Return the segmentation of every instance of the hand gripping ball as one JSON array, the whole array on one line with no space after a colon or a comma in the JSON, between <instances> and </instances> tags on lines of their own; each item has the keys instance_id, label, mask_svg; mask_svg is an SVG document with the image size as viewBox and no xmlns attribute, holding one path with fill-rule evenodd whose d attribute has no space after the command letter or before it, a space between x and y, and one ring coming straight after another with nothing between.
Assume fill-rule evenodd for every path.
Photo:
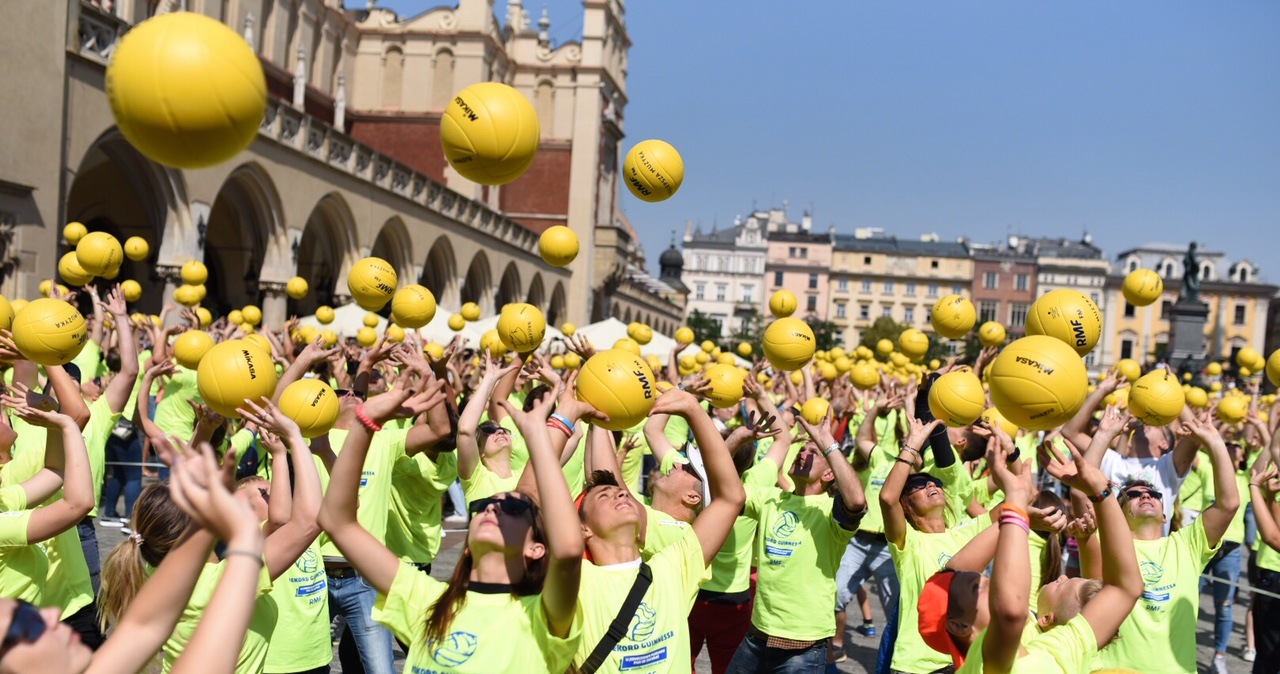
<instances>
[{"instance_id":1,"label":"hand gripping ball","mask_svg":"<svg viewBox=\"0 0 1280 674\"><path fill-rule=\"evenodd\" d=\"M978 332L979 340L984 347L996 347L1003 344L1007 336L1004 326L998 322L994 321L988 321L981 325Z\"/></svg>"},{"instance_id":2,"label":"hand gripping ball","mask_svg":"<svg viewBox=\"0 0 1280 674\"><path fill-rule=\"evenodd\" d=\"M1075 290L1062 289L1049 292L1034 302L1028 312L1026 330L1028 335L1046 335L1060 340L1071 347L1082 357L1090 352L1098 342L1102 327L1102 317L1097 305L1087 296Z\"/></svg>"},{"instance_id":3,"label":"hand gripping ball","mask_svg":"<svg viewBox=\"0 0 1280 674\"><path fill-rule=\"evenodd\" d=\"M973 372L968 370L956 370L941 376L931 386L928 397L929 408L935 417L942 420L945 425L953 427L964 427L973 424L982 414L986 405L986 397L981 382Z\"/></svg>"},{"instance_id":4,"label":"hand gripping ball","mask_svg":"<svg viewBox=\"0 0 1280 674\"><path fill-rule=\"evenodd\" d=\"M535 306L525 303L512 303L504 306L501 311L496 326L497 333L503 344L517 353L528 353L537 349L542 343L545 336L546 322L542 312Z\"/></svg>"},{"instance_id":5,"label":"hand gripping ball","mask_svg":"<svg viewBox=\"0 0 1280 674\"><path fill-rule=\"evenodd\" d=\"M738 404L742 400L745 375L740 368L730 364L716 364L710 366L705 370L704 375L709 381L711 389L708 398L713 407L724 409L730 408Z\"/></svg>"},{"instance_id":6,"label":"hand gripping ball","mask_svg":"<svg viewBox=\"0 0 1280 674\"><path fill-rule=\"evenodd\" d=\"M130 30L119 43L106 70L105 87L110 108L121 133L139 152L163 165L179 168L200 168L221 164L249 146L255 139L266 108L267 85L258 57L241 36L223 23L194 12L178 12L150 18Z\"/></svg>"},{"instance_id":7,"label":"hand gripping ball","mask_svg":"<svg viewBox=\"0 0 1280 674\"><path fill-rule=\"evenodd\" d=\"M610 418L599 425L610 430L622 431L635 426L647 416L656 399L655 380L651 370L640 356L619 349L610 349L596 354L582 364L577 384L577 396Z\"/></svg>"},{"instance_id":8,"label":"hand gripping ball","mask_svg":"<svg viewBox=\"0 0 1280 674\"><path fill-rule=\"evenodd\" d=\"M429 324L436 314L437 307L434 294L424 286L417 284L410 284L396 291L392 299L392 319L397 325L411 329L417 329Z\"/></svg>"},{"instance_id":9,"label":"hand gripping ball","mask_svg":"<svg viewBox=\"0 0 1280 674\"><path fill-rule=\"evenodd\" d=\"M1082 405L1087 394L1088 373L1081 357L1063 341L1042 334L1020 338L1004 348L993 363L987 377L992 401L1004 417L1019 427L1030 430L1049 430L1068 421Z\"/></svg>"},{"instance_id":10,"label":"hand gripping ball","mask_svg":"<svg viewBox=\"0 0 1280 674\"><path fill-rule=\"evenodd\" d=\"M149 245L147 241L141 237L136 236L128 238L124 245L124 253L131 261L145 261L149 255Z\"/></svg>"},{"instance_id":11,"label":"hand gripping ball","mask_svg":"<svg viewBox=\"0 0 1280 674\"><path fill-rule=\"evenodd\" d=\"M630 192L639 199L648 202L659 202L667 199L674 195L681 185L684 175L684 166L682 158L673 146L661 140L652 139L639 142L629 151L624 160L622 178Z\"/></svg>"},{"instance_id":12,"label":"hand gripping ball","mask_svg":"<svg viewBox=\"0 0 1280 674\"><path fill-rule=\"evenodd\" d=\"M1186 403L1186 394L1176 376L1161 368L1142 376L1131 384L1129 398L1129 410L1137 420L1149 426L1165 426L1180 415Z\"/></svg>"},{"instance_id":13,"label":"hand gripping ball","mask_svg":"<svg viewBox=\"0 0 1280 674\"><path fill-rule=\"evenodd\" d=\"M172 344L172 352L178 364L189 369L196 370L204 356L215 346L215 341L208 333L198 330L187 330L177 337Z\"/></svg>"},{"instance_id":14,"label":"hand gripping ball","mask_svg":"<svg viewBox=\"0 0 1280 674\"><path fill-rule=\"evenodd\" d=\"M800 413L801 417L810 424L816 426L821 423L826 416L830 408L830 402L823 398L813 398L808 400L802 405Z\"/></svg>"},{"instance_id":15,"label":"hand gripping ball","mask_svg":"<svg viewBox=\"0 0 1280 674\"><path fill-rule=\"evenodd\" d=\"M202 358L197 369L197 388L204 402L217 413L228 418L241 418L237 409L247 400L257 401L262 397L270 398L274 393L278 379L274 364L269 353L253 343L242 340L230 340L215 345Z\"/></svg>"},{"instance_id":16,"label":"hand gripping ball","mask_svg":"<svg viewBox=\"0 0 1280 674\"><path fill-rule=\"evenodd\" d=\"M1163 280L1155 271L1148 269L1137 269L1127 275L1122 284L1122 293L1128 303L1137 306L1148 306L1158 300L1163 292Z\"/></svg>"},{"instance_id":17,"label":"hand gripping ball","mask_svg":"<svg viewBox=\"0 0 1280 674\"><path fill-rule=\"evenodd\" d=\"M564 267L568 265L575 259L579 252L579 241L572 229L563 225L557 225L549 228L540 235L539 242L539 252L541 257L547 264L557 267Z\"/></svg>"},{"instance_id":18,"label":"hand gripping ball","mask_svg":"<svg viewBox=\"0 0 1280 674\"><path fill-rule=\"evenodd\" d=\"M380 311L390 300L397 286L397 275L391 264L381 258L366 257L356 263L348 273L347 282L352 296L360 307L368 311Z\"/></svg>"},{"instance_id":19,"label":"hand gripping ball","mask_svg":"<svg viewBox=\"0 0 1280 674\"><path fill-rule=\"evenodd\" d=\"M88 335L84 318L76 308L65 301L48 298L42 298L30 302L15 314L12 325L12 331L15 344L24 358L41 365L64 365L76 357L83 347Z\"/></svg>"},{"instance_id":20,"label":"hand gripping ball","mask_svg":"<svg viewBox=\"0 0 1280 674\"><path fill-rule=\"evenodd\" d=\"M486 185L506 184L520 177L532 165L537 152L540 135L539 121L533 106L523 94L508 85L495 82L480 82L464 89L456 95L446 108L440 124L440 138L445 157L454 170L469 180Z\"/></svg>"},{"instance_id":21,"label":"hand gripping ball","mask_svg":"<svg viewBox=\"0 0 1280 674\"><path fill-rule=\"evenodd\" d=\"M795 371L802 367L813 358L816 342L812 329L804 321L791 317L777 319L767 327L763 335L762 346L766 357L775 369L785 371Z\"/></svg>"},{"instance_id":22,"label":"hand gripping ball","mask_svg":"<svg viewBox=\"0 0 1280 674\"><path fill-rule=\"evenodd\" d=\"M89 274L93 276L103 276L111 270L118 269L124 258L123 248L115 237L105 232L89 232L82 237L76 245L75 256L81 266Z\"/></svg>"},{"instance_id":23,"label":"hand gripping ball","mask_svg":"<svg viewBox=\"0 0 1280 674\"><path fill-rule=\"evenodd\" d=\"M798 301L795 295L787 290L783 289L774 292L770 298L769 303L769 309L775 318L785 318L790 316L794 313L798 306Z\"/></svg>"},{"instance_id":24,"label":"hand gripping ball","mask_svg":"<svg viewBox=\"0 0 1280 674\"><path fill-rule=\"evenodd\" d=\"M936 302L932 310L930 318L931 324L938 334L949 339L959 339L964 337L974 326L977 316L976 310L972 302L960 295L952 294L943 297Z\"/></svg>"},{"instance_id":25,"label":"hand gripping ball","mask_svg":"<svg viewBox=\"0 0 1280 674\"><path fill-rule=\"evenodd\" d=\"M309 291L309 285L306 279L299 276L295 276L287 282L286 289L286 293L291 299L298 300L305 298Z\"/></svg>"},{"instance_id":26,"label":"hand gripping ball","mask_svg":"<svg viewBox=\"0 0 1280 674\"><path fill-rule=\"evenodd\" d=\"M339 405L336 394L328 384L316 378L303 378L287 386L281 394L278 405L283 414L297 423L304 438L314 438L328 433L336 422L339 412Z\"/></svg>"}]
</instances>

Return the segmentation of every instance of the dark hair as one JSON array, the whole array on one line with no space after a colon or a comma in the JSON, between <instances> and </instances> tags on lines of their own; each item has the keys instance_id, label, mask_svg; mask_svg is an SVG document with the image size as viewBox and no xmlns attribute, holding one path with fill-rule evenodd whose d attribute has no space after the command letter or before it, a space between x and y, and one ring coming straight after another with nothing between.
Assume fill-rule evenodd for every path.
<instances>
[{"instance_id":1,"label":"dark hair","mask_svg":"<svg viewBox=\"0 0 1280 674\"><path fill-rule=\"evenodd\" d=\"M1121 483L1117 492L1117 499L1121 501L1127 501L1128 497L1125 494L1126 491L1135 487L1143 487L1153 491L1159 491L1152 482L1139 478L1131 477L1126 479Z\"/></svg>"},{"instance_id":2,"label":"dark hair","mask_svg":"<svg viewBox=\"0 0 1280 674\"><path fill-rule=\"evenodd\" d=\"M752 442L748 442L738 449L732 457L737 474L741 477L755 464L757 449L756 443Z\"/></svg>"},{"instance_id":3,"label":"dark hair","mask_svg":"<svg viewBox=\"0 0 1280 674\"><path fill-rule=\"evenodd\" d=\"M967 462L975 461L985 456L987 452L988 438L979 434L974 432L972 428L965 428L966 445L959 455L961 460Z\"/></svg>"},{"instance_id":4,"label":"dark hair","mask_svg":"<svg viewBox=\"0 0 1280 674\"><path fill-rule=\"evenodd\" d=\"M540 402L543 397L552 391L547 385L539 385L531 389L526 396L522 408L523 412L528 412L532 410L533 406Z\"/></svg>"},{"instance_id":5,"label":"dark hair","mask_svg":"<svg viewBox=\"0 0 1280 674\"><path fill-rule=\"evenodd\" d=\"M473 559L468 545L464 544L460 558L448 583L445 590L429 608L425 626L425 636L428 644L441 642L446 636L452 621L459 611L465 606L473 563ZM518 597L537 594L541 592L547 569L545 556L536 560L525 560L525 575L511 586L511 594ZM542 518L536 502L519 492L506 492L506 498L519 498L530 503L531 526L534 542L546 543Z\"/></svg>"},{"instance_id":6,"label":"dark hair","mask_svg":"<svg viewBox=\"0 0 1280 674\"><path fill-rule=\"evenodd\" d=\"M1035 531L1035 534L1045 538L1047 542L1046 548L1040 560L1041 570L1040 583L1041 587L1059 577L1062 573L1062 543L1061 536L1055 533ZM1051 490L1041 489L1032 500L1031 505L1037 508L1055 508L1065 514L1069 513L1067 505L1060 496Z\"/></svg>"},{"instance_id":7,"label":"dark hair","mask_svg":"<svg viewBox=\"0 0 1280 674\"><path fill-rule=\"evenodd\" d=\"M581 521L585 521L585 517L584 510L581 506L587 496L593 489L604 486L621 487L616 476L612 471L598 469L593 471L586 479L582 493L579 498L578 505L578 513Z\"/></svg>"}]
</instances>

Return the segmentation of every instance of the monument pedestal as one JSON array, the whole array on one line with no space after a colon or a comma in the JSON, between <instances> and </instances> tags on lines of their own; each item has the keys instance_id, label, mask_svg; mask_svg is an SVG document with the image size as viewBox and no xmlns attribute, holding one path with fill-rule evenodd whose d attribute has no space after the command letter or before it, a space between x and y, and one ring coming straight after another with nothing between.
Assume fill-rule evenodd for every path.
<instances>
[{"instance_id":1,"label":"monument pedestal","mask_svg":"<svg viewBox=\"0 0 1280 674\"><path fill-rule=\"evenodd\" d=\"M1173 371L1181 374L1185 372L1198 372L1207 360L1207 356L1204 346L1204 328L1207 322L1209 307L1204 302L1180 300L1171 307L1171 329L1168 362Z\"/></svg>"}]
</instances>

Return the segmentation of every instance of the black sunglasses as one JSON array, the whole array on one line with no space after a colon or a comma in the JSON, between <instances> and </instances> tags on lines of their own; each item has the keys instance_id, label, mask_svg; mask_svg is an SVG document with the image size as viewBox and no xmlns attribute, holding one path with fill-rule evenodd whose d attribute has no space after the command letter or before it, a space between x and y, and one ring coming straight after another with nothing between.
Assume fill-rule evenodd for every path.
<instances>
[{"instance_id":1,"label":"black sunglasses","mask_svg":"<svg viewBox=\"0 0 1280 674\"><path fill-rule=\"evenodd\" d=\"M334 392L337 397L341 398L349 395L354 396L362 400L366 400L366 394L352 389L335 389Z\"/></svg>"},{"instance_id":2,"label":"black sunglasses","mask_svg":"<svg viewBox=\"0 0 1280 674\"><path fill-rule=\"evenodd\" d=\"M18 600L17 605L12 615L11 621L0 647L0 656L4 655L13 647L21 643L35 643L47 629L47 625L38 608L29 602Z\"/></svg>"},{"instance_id":3,"label":"black sunglasses","mask_svg":"<svg viewBox=\"0 0 1280 674\"><path fill-rule=\"evenodd\" d=\"M509 434L509 431L505 428L496 424L485 424L478 428L479 431L488 435L499 434L497 433L505 434Z\"/></svg>"},{"instance_id":4,"label":"black sunglasses","mask_svg":"<svg viewBox=\"0 0 1280 674\"><path fill-rule=\"evenodd\" d=\"M1149 496L1157 501L1162 501L1162 496L1161 492L1150 489L1142 488L1133 488L1125 491L1124 494L1126 498L1131 500L1145 496Z\"/></svg>"},{"instance_id":5,"label":"black sunglasses","mask_svg":"<svg viewBox=\"0 0 1280 674\"><path fill-rule=\"evenodd\" d=\"M904 488L903 496L909 495L926 488L931 485L935 486L940 489L944 488L942 481L936 478L932 478L915 481Z\"/></svg>"},{"instance_id":6,"label":"black sunglasses","mask_svg":"<svg viewBox=\"0 0 1280 674\"><path fill-rule=\"evenodd\" d=\"M504 498L491 497L472 501L468 507L469 514L473 516L484 511L491 505L497 505L504 514L512 516L519 516L530 510L532 503L520 498Z\"/></svg>"}]
</instances>

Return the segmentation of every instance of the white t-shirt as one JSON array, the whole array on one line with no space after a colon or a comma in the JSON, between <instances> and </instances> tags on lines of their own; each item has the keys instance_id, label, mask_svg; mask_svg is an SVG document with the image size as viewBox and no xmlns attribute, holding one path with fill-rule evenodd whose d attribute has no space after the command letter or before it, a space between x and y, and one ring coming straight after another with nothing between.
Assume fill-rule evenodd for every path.
<instances>
[{"instance_id":1,"label":"white t-shirt","mask_svg":"<svg viewBox=\"0 0 1280 674\"><path fill-rule=\"evenodd\" d=\"M1107 449L1101 463L1101 470L1113 484L1118 485L1131 478L1144 480L1152 484L1162 495L1162 503L1166 519L1165 532L1167 536L1176 496L1186 478L1186 474L1178 475L1173 460L1173 451L1170 450L1157 459L1145 458L1124 457L1114 450Z\"/></svg>"}]
</instances>

